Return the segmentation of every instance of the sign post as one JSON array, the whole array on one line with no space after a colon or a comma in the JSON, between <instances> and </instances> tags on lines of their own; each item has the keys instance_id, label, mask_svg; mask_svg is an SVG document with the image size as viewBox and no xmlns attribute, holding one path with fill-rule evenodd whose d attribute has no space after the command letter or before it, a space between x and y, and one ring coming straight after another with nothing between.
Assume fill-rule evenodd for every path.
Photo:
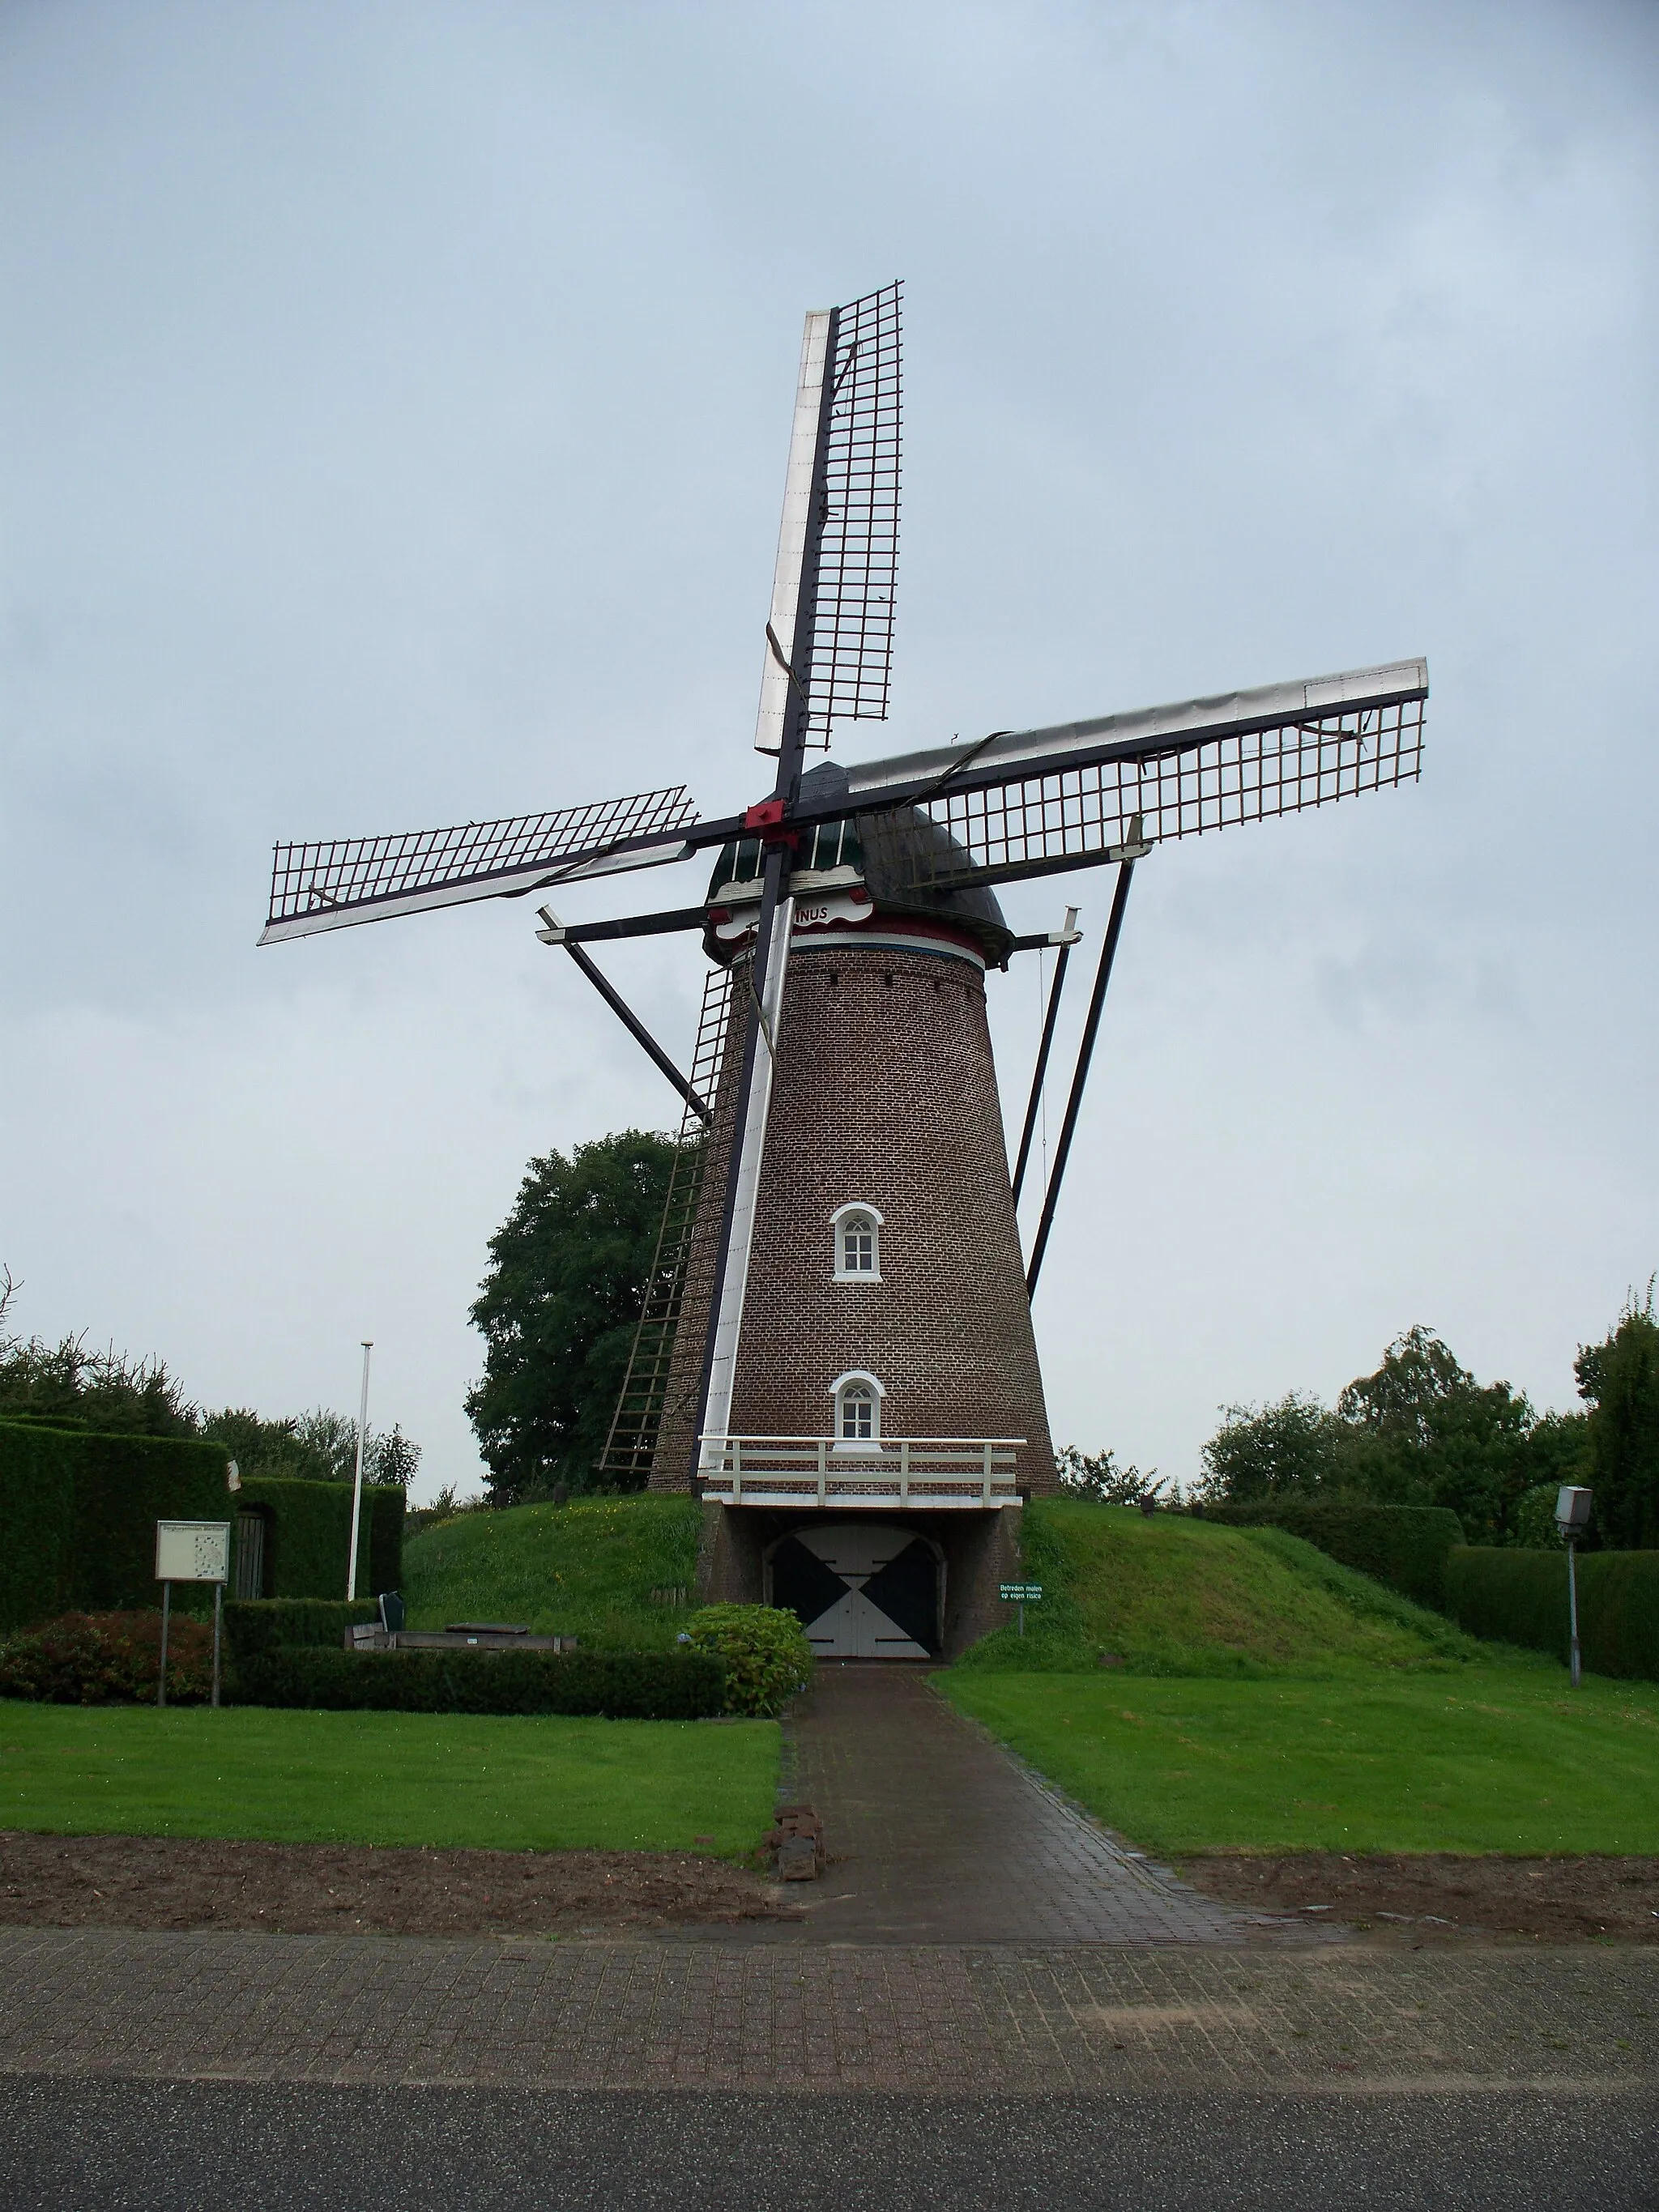
<instances>
[{"instance_id":1,"label":"sign post","mask_svg":"<svg viewBox=\"0 0 1659 2212\"><path fill-rule=\"evenodd\" d=\"M360 1408L357 1428L352 1509L351 1512L346 1596L349 1602L355 1600L362 1488L367 1439L367 1417L370 1364L373 1340L361 1340L363 1355Z\"/></svg>"},{"instance_id":2,"label":"sign post","mask_svg":"<svg viewBox=\"0 0 1659 2212\"><path fill-rule=\"evenodd\" d=\"M1018 1609L1018 1635L1023 1638L1025 1632L1025 1604L1041 1602L1043 1593L1041 1583L1006 1583L1000 1584L1000 1596L1002 1601L1017 1603Z\"/></svg>"},{"instance_id":3,"label":"sign post","mask_svg":"<svg viewBox=\"0 0 1659 2212\"><path fill-rule=\"evenodd\" d=\"M1556 1522L1567 1550L1570 1623L1571 1686L1575 1689L1581 1687L1581 1660L1576 1587L1576 1538L1589 1523L1593 1498L1590 1488L1563 1485L1559 1490L1555 1514Z\"/></svg>"},{"instance_id":4,"label":"sign post","mask_svg":"<svg viewBox=\"0 0 1659 2212\"><path fill-rule=\"evenodd\" d=\"M216 1708L221 1704L221 1662L223 1589L228 1578L231 1523L190 1521L157 1521L155 1547L155 1577L162 1584L162 1618L157 1705L165 1707L171 1592L173 1582L212 1583L215 1596L211 1703Z\"/></svg>"}]
</instances>

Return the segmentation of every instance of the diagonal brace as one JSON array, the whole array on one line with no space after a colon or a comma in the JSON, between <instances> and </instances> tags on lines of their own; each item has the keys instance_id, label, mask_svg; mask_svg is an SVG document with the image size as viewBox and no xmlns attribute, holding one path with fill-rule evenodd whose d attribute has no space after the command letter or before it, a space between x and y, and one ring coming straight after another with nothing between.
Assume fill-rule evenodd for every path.
<instances>
[{"instance_id":1,"label":"diagonal brace","mask_svg":"<svg viewBox=\"0 0 1659 2212\"><path fill-rule=\"evenodd\" d=\"M549 927L544 940L562 944L567 953L706 1127L713 1123L712 1108L700 1097L581 946L562 934L552 934L559 927L543 908Z\"/></svg>"},{"instance_id":2,"label":"diagonal brace","mask_svg":"<svg viewBox=\"0 0 1659 2212\"><path fill-rule=\"evenodd\" d=\"M1063 1123L1029 1266L1027 1279L1028 1296L1034 1293L1051 1230L1055 1207L1076 1127L1106 993L1112 969L1135 862L1131 856L1121 860Z\"/></svg>"}]
</instances>

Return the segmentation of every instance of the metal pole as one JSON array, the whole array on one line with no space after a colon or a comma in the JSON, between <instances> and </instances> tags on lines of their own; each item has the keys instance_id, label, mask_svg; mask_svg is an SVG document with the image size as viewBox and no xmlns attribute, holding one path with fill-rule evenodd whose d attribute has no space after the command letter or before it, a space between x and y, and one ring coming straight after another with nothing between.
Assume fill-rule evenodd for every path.
<instances>
[{"instance_id":1,"label":"metal pole","mask_svg":"<svg viewBox=\"0 0 1659 2212\"><path fill-rule=\"evenodd\" d=\"M1025 1631L1025 1607L1023 1598L1018 1604L1018 1635L1023 1639Z\"/></svg>"},{"instance_id":2,"label":"metal pole","mask_svg":"<svg viewBox=\"0 0 1659 2212\"><path fill-rule=\"evenodd\" d=\"M568 937L562 939L563 949L686 1103L707 1127L712 1121L712 1109L702 1100L579 944L572 943Z\"/></svg>"},{"instance_id":3,"label":"metal pole","mask_svg":"<svg viewBox=\"0 0 1659 2212\"><path fill-rule=\"evenodd\" d=\"M355 1601L366 1441L370 1361L373 1340L362 1340L363 1358L355 1471L346 1595L347 1601Z\"/></svg>"},{"instance_id":4,"label":"metal pole","mask_svg":"<svg viewBox=\"0 0 1659 2212\"><path fill-rule=\"evenodd\" d=\"M1063 1124L1028 1269L1028 1296L1034 1293L1048 1240L1056 1204L1077 1123L1107 987L1109 981L1134 866L1133 859L1121 861Z\"/></svg>"},{"instance_id":5,"label":"metal pole","mask_svg":"<svg viewBox=\"0 0 1659 2212\"><path fill-rule=\"evenodd\" d=\"M1575 1689L1581 1687L1581 1659L1576 1589L1576 1547L1570 1537L1567 1545L1571 1636L1571 1686Z\"/></svg>"},{"instance_id":6,"label":"metal pole","mask_svg":"<svg viewBox=\"0 0 1659 2212\"><path fill-rule=\"evenodd\" d=\"M222 1675L221 1662L223 1584L216 1582L212 1665L211 1705L216 1708L220 1707Z\"/></svg>"},{"instance_id":7,"label":"metal pole","mask_svg":"<svg viewBox=\"0 0 1659 2212\"><path fill-rule=\"evenodd\" d=\"M170 1582L164 1581L161 1640L161 1660L157 1698L158 1707L166 1707L166 1695L170 1604Z\"/></svg>"},{"instance_id":8,"label":"metal pole","mask_svg":"<svg viewBox=\"0 0 1659 2212\"><path fill-rule=\"evenodd\" d=\"M1018 1206L1037 1121L1046 1074L1071 948L1069 941L1062 941L1052 983L1012 1187L1014 1202Z\"/></svg>"}]
</instances>

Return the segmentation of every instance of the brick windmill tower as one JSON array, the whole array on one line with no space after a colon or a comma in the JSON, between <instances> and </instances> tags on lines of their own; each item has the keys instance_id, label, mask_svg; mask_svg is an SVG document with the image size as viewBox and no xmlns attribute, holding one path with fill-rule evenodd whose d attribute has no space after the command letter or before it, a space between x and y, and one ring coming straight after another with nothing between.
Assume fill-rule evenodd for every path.
<instances>
[{"instance_id":1,"label":"brick windmill tower","mask_svg":"<svg viewBox=\"0 0 1659 2212\"><path fill-rule=\"evenodd\" d=\"M616 1480L702 1497L704 1594L790 1606L824 1656L920 1657L957 1650L999 1621L995 1585L1016 1570L1019 1507L1056 1483L1030 1308L1073 1136L1134 866L1156 843L1413 780L1419 774L1426 668L1419 659L858 763L808 763L844 721L885 717L891 657L900 429L899 286L805 319L755 748L776 762L771 794L738 814L701 819L682 787L490 824L277 848L264 943L473 899L514 896L678 860L714 867L696 905L572 926L541 908L542 941L564 948L679 1091L685 1109L653 1273L601 1468ZM1117 878L1060 1136L1029 1258L1015 1218L1075 929L1017 937L997 904L997 884L1107 864ZM594 964L594 940L678 930L700 933L710 966L690 1074L683 1074ZM1017 1162L1011 1176L987 1018L987 981L1021 951L1060 946Z\"/></svg>"}]
</instances>

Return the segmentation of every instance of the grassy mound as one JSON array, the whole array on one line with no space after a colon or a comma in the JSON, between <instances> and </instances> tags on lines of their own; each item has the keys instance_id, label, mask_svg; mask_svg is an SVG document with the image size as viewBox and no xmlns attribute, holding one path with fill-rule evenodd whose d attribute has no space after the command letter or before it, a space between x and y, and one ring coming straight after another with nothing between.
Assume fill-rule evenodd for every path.
<instances>
[{"instance_id":1,"label":"grassy mound","mask_svg":"<svg viewBox=\"0 0 1659 2212\"><path fill-rule=\"evenodd\" d=\"M1447 1668L1475 1655L1477 1645L1443 1620L1279 1529L1235 1529L1172 1514L1154 1516L1076 1500L1043 1500L1025 1510L1021 1540L1025 1575L1044 1586L1042 1603L1028 1609L1025 1638L1006 1626L979 1643L958 1664L963 1670L1015 1673L1096 1671L1109 1656L1135 1674L1248 1677L1364 1667Z\"/></svg>"},{"instance_id":2,"label":"grassy mound","mask_svg":"<svg viewBox=\"0 0 1659 2212\"><path fill-rule=\"evenodd\" d=\"M693 1498L638 1495L466 1513L426 1528L404 1545L404 1588L410 1627L432 1630L461 1620L524 1623L538 1632L574 1634L592 1649L644 1650L671 1648L692 1605L701 1508ZM684 1589L689 1605L678 1607L653 1601L652 1591Z\"/></svg>"}]
</instances>

